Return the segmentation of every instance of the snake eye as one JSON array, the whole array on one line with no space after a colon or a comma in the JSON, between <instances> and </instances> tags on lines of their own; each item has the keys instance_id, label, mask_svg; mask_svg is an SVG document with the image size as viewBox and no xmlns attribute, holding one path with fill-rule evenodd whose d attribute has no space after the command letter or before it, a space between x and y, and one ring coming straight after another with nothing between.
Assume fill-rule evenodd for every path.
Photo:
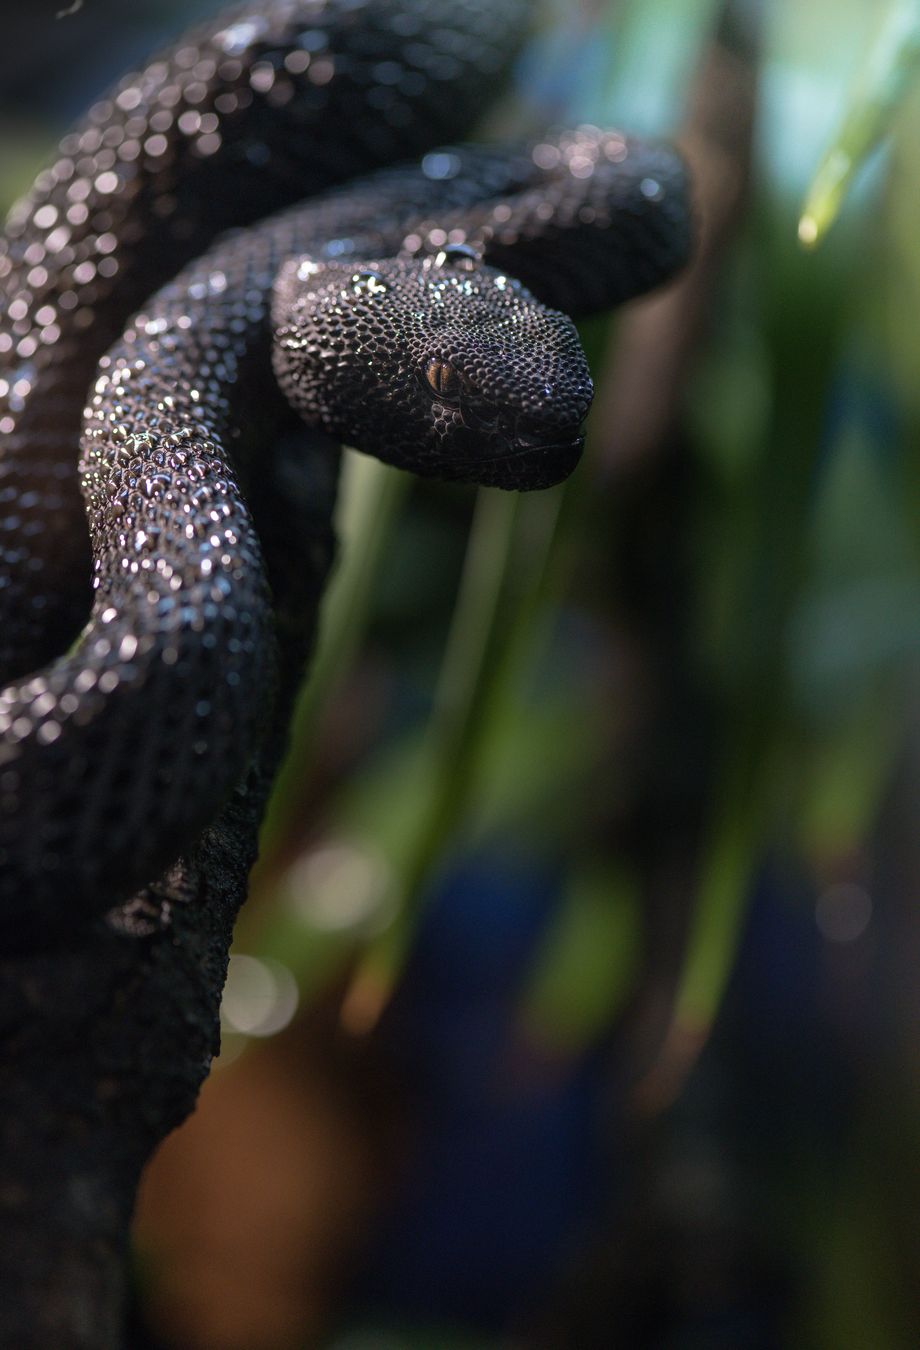
<instances>
[{"instance_id":1,"label":"snake eye","mask_svg":"<svg viewBox=\"0 0 920 1350\"><path fill-rule=\"evenodd\" d=\"M432 390L443 399L454 400L458 398L461 387L460 377L454 367L448 362L433 358L427 365L425 375L427 382Z\"/></svg>"}]
</instances>

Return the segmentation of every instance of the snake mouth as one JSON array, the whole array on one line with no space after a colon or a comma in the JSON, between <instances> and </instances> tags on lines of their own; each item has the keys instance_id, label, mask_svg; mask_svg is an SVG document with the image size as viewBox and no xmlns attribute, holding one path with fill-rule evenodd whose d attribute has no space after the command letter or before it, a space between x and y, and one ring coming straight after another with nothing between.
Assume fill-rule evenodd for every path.
<instances>
[{"instance_id":1,"label":"snake mouth","mask_svg":"<svg viewBox=\"0 0 920 1350\"><path fill-rule=\"evenodd\" d=\"M575 453L580 455L585 443L585 437L583 433L579 433L571 437L547 442L545 441L519 439L517 445L510 453L511 458L536 452L568 454Z\"/></svg>"},{"instance_id":2,"label":"snake mouth","mask_svg":"<svg viewBox=\"0 0 920 1350\"><path fill-rule=\"evenodd\" d=\"M456 476L487 486L497 486L515 490L535 490L553 486L568 477L580 460L586 438L579 433L573 437L549 442L518 442L500 453L454 462Z\"/></svg>"}]
</instances>

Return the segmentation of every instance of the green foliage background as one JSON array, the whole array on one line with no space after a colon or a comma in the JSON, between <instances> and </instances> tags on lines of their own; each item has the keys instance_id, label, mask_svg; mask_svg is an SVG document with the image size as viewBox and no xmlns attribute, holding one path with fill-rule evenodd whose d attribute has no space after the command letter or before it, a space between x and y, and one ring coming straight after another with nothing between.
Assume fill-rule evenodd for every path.
<instances>
[{"instance_id":1,"label":"green foliage background","mask_svg":"<svg viewBox=\"0 0 920 1350\"><path fill-rule=\"evenodd\" d=\"M871 882L885 860L880 818L917 743L920 639L920 89L920 4L869 0L777 0L763 6L753 173L745 216L712 284L708 322L680 396L681 486L676 491L683 612L670 683L695 690L708 710L696 845L687 854L685 939L659 1048L669 1074L656 1110L673 1110L720 1011L756 879L767 857L810 878L805 903L843 884L872 894L872 918L852 942L885 983L893 967L890 944L917 940L909 896L875 896ZM341 510L342 561L325 606L322 646L299 710L292 751L272 804L254 902L241 925L238 951L289 971L306 1008L347 975L345 1013L353 1028L372 1025L401 975L429 880L457 853L489 840L567 860L564 894L518 999L526 1035L573 1062L616 1036L655 959L642 882L632 851L584 826L598 817L598 791L626 792L610 749L629 742L629 708L610 708L595 664L566 639L572 620L597 624L598 591L615 623L624 584L609 533L626 527L617 508L599 521L595 489L599 444L569 487L529 498L414 488L403 476L350 456ZM903 975L888 994L838 1171L805 1161L786 1178L780 1222L809 1274L784 1343L824 1350L898 1350L916 1344L920 1114L920 1032L917 1001ZM532 63L561 79L566 117L666 136L678 126L721 7L712 0L626 0L597 8L577 79L564 80L574 56L569 7L548 10ZM416 711L366 735L324 783L316 811L305 820L315 770L362 688L350 671L384 662L416 690ZM49 129L20 127L4 140L1 192L8 201L29 181ZM617 319L584 332L598 371L616 347ZM413 613L430 615L457 582L450 626L413 629ZM523 96L495 125L520 127L538 115ZM260 1033L227 1023L227 1062ZM392 1334L387 1346L434 1345L431 1329ZM438 1332L437 1345L484 1345ZM334 901L352 885L352 905ZM693 753L674 742L675 761Z\"/></svg>"}]
</instances>

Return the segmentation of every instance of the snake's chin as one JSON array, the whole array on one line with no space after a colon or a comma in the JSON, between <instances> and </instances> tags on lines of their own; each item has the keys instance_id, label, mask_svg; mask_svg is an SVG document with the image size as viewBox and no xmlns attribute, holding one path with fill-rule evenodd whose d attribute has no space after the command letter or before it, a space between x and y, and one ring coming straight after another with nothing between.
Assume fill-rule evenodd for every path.
<instances>
[{"instance_id":1,"label":"snake's chin","mask_svg":"<svg viewBox=\"0 0 920 1350\"><path fill-rule=\"evenodd\" d=\"M578 464L584 448L584 436L580 434L568 440L514 448L490 458L486 457L471 462L462 467L467 471L456 475L485 486L493 486L516 491L540 490L554 486L567 478Z\"/></svg>"}]
</instances>

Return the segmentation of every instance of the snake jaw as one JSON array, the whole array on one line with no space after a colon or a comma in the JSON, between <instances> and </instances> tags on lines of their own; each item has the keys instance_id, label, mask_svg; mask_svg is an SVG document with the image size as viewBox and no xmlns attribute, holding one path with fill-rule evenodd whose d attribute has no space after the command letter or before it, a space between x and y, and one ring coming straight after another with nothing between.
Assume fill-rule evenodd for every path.
<instances>
[{"instance_id":1,"label":"snake jaw","mask_svg":"<svg viewBox=\"0 0 920 1350\"><path fill-rule=\"evenodd\" d=\"M524 484L530 491L548 489L567 479L579 462L584 446L584 437L577 437L572 442L518 450L514 453L480 465L478 479L482 484L512 490L519 490Z\"/></svg>"}]
</instances>

